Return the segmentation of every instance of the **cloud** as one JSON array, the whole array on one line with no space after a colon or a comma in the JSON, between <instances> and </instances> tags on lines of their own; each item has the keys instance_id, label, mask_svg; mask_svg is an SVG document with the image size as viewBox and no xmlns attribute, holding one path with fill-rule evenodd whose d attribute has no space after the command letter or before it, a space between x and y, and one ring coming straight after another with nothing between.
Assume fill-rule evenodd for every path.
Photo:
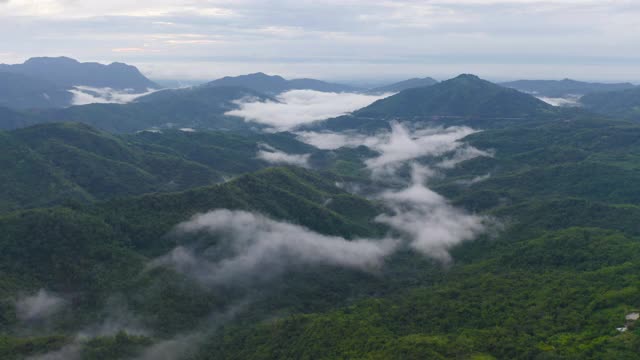
<instances>
[{"instance_id":1,"label":"cloud","mask_svg":"<svg viewBox=\"0 0 640 360\"><path fill-rule=\"evenodd\" d=\"M131 102L140 97L153 93L158 90L150 90L144 93L132 93L109 88L99 88L84 86L76 86L72 89L68 91L73 94L72 105L83 105L97 103L112 103L123 104Z\"/></svg>"},{"instance_id":2,"label":"cloud","mask_svg":"<svg viewBox=\"0 0 640 360\"><path fill-rule=\"evenodd\" d=\"M246 120L268 125L278 130L288 130L300 125L345 114L364 107L379 99L389 96L389 94L376 96L352 93L329 93L310 90L292 90L279 95L276 102L269 101L261 102L254 99L242 100L236 103L241 107L226 114L241 117Z\"/></svg>"},{"instance_id":3,"label":"cloud","mask_svg":"<svg viewBox=\"0 0 640 360\"><path fill-rule=\"evenodd\" d=\"M566 97L557 98L547 97L539 97L537 98L551 105L558 107L577 107L581 106L580 100L581 96L568 96Z\"/></svg>"},{"instance_id":4,"label":"cloud","mask_svg":"<svg viewBox=\"0 0 640 360\"><path fill-rule=\"evenodd\" d=\"M120 332L137 335L147 335L148 333L142 328L140 319L137 316L130 312L126 304L121 298L115 297L107 298L107 303L101 315L104 317L101 321L88 326L82 329L74 335L72 341L68 344L59 349L43 354L30 357L26 360L78 360L82 359L82 352L84 344L89 340L96 337L111 336L115 335Z\"/></svg>"},{"instance_id":5,"label":"cloud","mask_svg":"<svg viewBox=\"0 0 640 360\"><path fill-rule=\"evenodd\" d=\"M295 133L300 140L322 149L335 149L345 146L349 147L366 146L378 152L380 156L366 160L366 165L377 174L393 172L400 166L408 161L428 156L435 157L451 154L435 166L447 169L452 168L460 162L481 156L492 156L492 154L464 144L461 139L478 131L468 127L456 126L445 128L440 127L417 129L412 129L407 125L397 122L391 122L391 131L384 131L372 136L368 136L360 134L324 132L301 132Z\"/></svg>"},{"instance_id":6,"label":"cloud","mask_svg":"<svg viewBox=\"0 0 640 360\"><path fill-rule=\"evenodd\" d=\"M272 278L287 268L296 266L329 265L355 269L363 271L371 271L379 268L387 255L391 253L397 245L395 241L388 239L373 240L365 239L348 240L341 237L323 235L293 224L273 220L261 215L243 211L215 210L205 214L198 215L188 221L177 226L177 234L205 233L219 237L220 243L205 252L220 256L227 254L222 259L212 260L199 256L191 249L181 246L164 256L153 261L151 266L169 266L182 273L189 274L201 282L207 284L231 284L239 280L259 280Z\"/></svg>"},{"instance_id":7,"label":"cloud","mask_svg":"<svg viewBox=\"0 0 640 360\"><path fill-rule=\"evenodd\" d=\"M391 132L382 134L377 137L378 142L371 147L382 155L373 159L367 160L366 165L374 170L384 170L387 168L392 168L409 160L425 156L440 156L453 151L463 145L459 140L478 131L465 127L433 128L419 129L412 132L405 126L394 121L391 125Z\"/></svg>"},{"instance_id":8,"label":"cloud","mask_svg":"<svg viewBox=\"0 0 640 360\"><path fill-rule=\"evenodd\" d=\"M286 164L298 166L303 167L309 167L308 161L311 154L288 154L284 152L275 150L276 151L270 151L260 150L257 155L257 158L273 164Z\"/></svg>"},{"instance_id":9,"label":"cloud","mask_svg":"<svg viewBox=\"0 0 640 360\"><path fill-rule=\"evenodd\" d=\"M289 154L281 151L265 143L259 145L262 149L258 151L257 158L273 164L285 164L303 167L309 167L309 162L310 154Z\"/></svg>"},{"instance_id":10,"label":"cloud","mask_svg":"<svg viewBox=\"0 0 640 360\"><path fill-rule=\"evenodd\" d=\"M444 169L451 169L460 163L469 160L473 159L477 157L493 157L493 151L484 151L468 145L461 145L463 146L455 150L452 156L446 158L435 165L437 167Z\"/></svg>"},{"instance_id":11,"label":"cloud","mask_svg":"<svg viewBox=\"0 0 640 360\"><path fill-rule=\"evenodd\" d=\"M391 122L391 131L382 132L373 136L325 133L317 134L306 132L297 135L313 142L319 142L329 147L366 145L379 152L379 156L367 160L367 165L373 170L374 182L383 187L389 184L389 179L398 179L399 188L368 195L386 206L388 211L377 216L375 220L389 227L390 233L385 238L348 240L341 237L323 235L297 225L270 219L260 214L242 211L216 210L196 216L190 220L177 226L174 233L179 236L205 234L215 239L215 245L197 251L195 246L179 246L169 253L152 261L150 267L170 267L181 273L189 275L206 285L242 284L271 279L287 270L302 266L330 265L362 271L378 270L386 258L403 246L408 246L425 255L446 263L451 261L449 250L462 242L472 240L489 229L493 219L468 213L449 204L445 198L428 188L426 184L437 172L436 168L451 168L463 161L479 156L491 156L491 153L474 148L461 142L464 137L478 131L467 127L431 128L412 129L400 123ZM285 159L290 162L306 162L306 157L298 158L267 146L260 156L271 156L273 161ZM396 173L402 166L411 166L411 180L407 182ZM418 164L417 160L431 156L433 168ZM385 171L386 177L376 176L376 171Z\"/></svg>"},{"instance_id":12,"label":"cloud","mask_svg":"<svg viewBox=\"0 0 640 360\"><path fill-rule=\"evenodd\" d=\"M487 230L485 223L489 220L485 217L469 214L452 206L440 195L427 188L424 184L430 173L429 169L413 164L412 184L408 188L398 191L387 191L380 196L394 211L393 215L384 214L377 217L377 221L390 226L404 235L414 249L425 255L447 262L451 261L449 249L465 241L472 240Z\"/></svg>"},{"instance_id":13,"label":"cloud","mask_svg":"<svg viewBox=\"0 0 640 360\"><path fill-rule=\"evenodd\" d=\"M245 311L251 301L243 300L234 304L222 312L216 312L208 316L205 329L185 335L180 335L168 340L160 341L145 349L135 360L171 360L195 357L195 354L200 350L200 346L212 335L216 333L220 328L237 317L240 314Z\"/></svg>"},{"instance_id":14,"label":"cloud","mask_svg":"<svg viewBox=\"0 0 640 360\"><path fill-rule=\"evenodd\" d=\"M0 52L9 51L17 53L12 59L24 59L30 56L63 54L87 60L134 62L155 77L206 78L259 71L276 72L286 76L340 79L377 79L392 80L427 75L444 78L461 72L472 72L499 78L526 77L640 80L640 73L636 65L640 56L638 32L628 31L640 25L640 5L635 0L583 0L429 1L401 0L396 1L332 0L319 2L286 0L270 1L247 0L237 1L147 0L135 1L12 0L0 3L0 33L12 35L3 37ZM142 52L114 53L111 49L146 49ZM180 39L179 35L200 34L203 39ZM161 38L157 35L177 35L174 39Z\"/></svg>"},{"instance_id":15,"label":"cloud","mask_svg":"<svg viewBox=\"0 0 640 360\"><path fill-rule=\"evenodd\" d=\"M455 181L455 183L464 186L470 186L480 182L482 182L490 178L491 174L489 172L488 174L476 176L471 179L459 180Z\"/></svg>"},{"instance_id":16,"label":"cloud","mask_svg":"<svg viewBox=\"0 0 640 360\"><path fill-rule=\"evenodd\" d=\"M348 132L334 133L336 132L320 132L304 131L295 133L298 139L317 148L327 150L334 150L343 147L356 147L362 145L369 145L373 146L378 140L374 137L370 137L366 135Z\"/></svg>"},{"instance_id":17,"label":"cloud","mask_svg":"<svg viewBox=\"0 0 640 360\"><path fill-rule=\"evenodd\" d=\"M18 318L23 321L43 320L53 315L61 310L68 303L64 299L48 292L41 288L35 295L20 297L16 302L16 310Z\"/></svg>"}]
</instances>

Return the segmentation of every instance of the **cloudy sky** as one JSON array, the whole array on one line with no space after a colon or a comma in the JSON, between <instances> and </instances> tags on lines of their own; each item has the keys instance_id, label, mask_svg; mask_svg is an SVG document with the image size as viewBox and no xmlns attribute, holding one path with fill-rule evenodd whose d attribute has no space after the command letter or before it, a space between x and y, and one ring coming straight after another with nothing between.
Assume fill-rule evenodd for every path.
<instances>
[{"instance_id":1,"label":"cloudy sky","mask_svg":"<svg viewBox=\"0 0 640 360\"><path fill-rule=\"evenodd\" d=\"M85 61L124 61L138 66L151 78L212 79L220 76L262 71L292 77L308 76L332 80L377 80L400 79L412 76L432 76L441 79L463 72L471 72L492 79L571 77L590 80L640 80L640 1L630 0L281 0L0 0L0 62L9 63L23 62L27 57L66 55Z\"/></svg>"}]
</instances>

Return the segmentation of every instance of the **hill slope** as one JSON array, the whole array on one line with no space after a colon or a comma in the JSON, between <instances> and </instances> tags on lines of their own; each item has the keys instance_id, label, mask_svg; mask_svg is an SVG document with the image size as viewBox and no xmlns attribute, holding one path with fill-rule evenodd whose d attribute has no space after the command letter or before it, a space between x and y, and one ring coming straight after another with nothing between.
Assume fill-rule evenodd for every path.
<instances>
[{"instance_id":1,"label":"hill slope","mask_svg":"<svg viewBox=\"0 0 640 360\"><path fill-rule=\"evenodd\" d=\"M172 191L217 183L227 177L256 170L268 166L266 162L255 157L264 144L288 153L311 153L317 149L299 142L287 135L269 134L253 134L237 135L219 132L203 132L193 133L174 130L160 133L145 132L128 136L116 136L99 131L82 124L65 123L39 125L10 132L0 132L0 139L3 186L0 195L0 211L56 204L71 200L88 201L160 191Z\"/></svg>"}]
</instances>

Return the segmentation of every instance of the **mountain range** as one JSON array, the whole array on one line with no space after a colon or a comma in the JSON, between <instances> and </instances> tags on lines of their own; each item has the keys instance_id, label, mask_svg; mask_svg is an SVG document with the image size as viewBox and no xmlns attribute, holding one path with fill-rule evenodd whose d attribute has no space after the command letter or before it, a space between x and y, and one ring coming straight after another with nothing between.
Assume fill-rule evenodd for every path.
<instances>
[{"instance_id":1,"label":"mountain range","mask_svg":"<svg viewBox=\"0 0 640 360\"><path fill-rule=\"evenodd\" d=\"M297 87L296 82L259 74L188 88L156 91L127 104L95 104L57 109L18 111L0 105L0 149L0 359L78 359L83 360L354 359L635 359L640 348L640 329L632 319L640 306L640 131L637 88L584 95L582 108L566 109L551 106L531 95L466 74L436 84L424 79L394 85L396 94L349 114L278 134L226 114L242 97L277 103L277 94ZM41 84L56 82L39 78L38 83L24 82L36 102ZM308 82L316 90L331 84Z\"/></svg>"}]
</instances>

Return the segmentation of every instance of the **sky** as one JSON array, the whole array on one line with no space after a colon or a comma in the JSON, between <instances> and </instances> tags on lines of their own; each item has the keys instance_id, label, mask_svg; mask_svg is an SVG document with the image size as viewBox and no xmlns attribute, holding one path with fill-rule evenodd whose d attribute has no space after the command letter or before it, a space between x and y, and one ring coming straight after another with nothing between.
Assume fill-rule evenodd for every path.
<instances>
[{"instance_id":1,"label":"sky","mask_svg":"<svg viewBox=\"0 0 640 360\"><path fill-rule=\"evenodd\" d=\"M359 0L54 0L0 0L0 63L19 63L33 56L68 56L84 61L112 62L121 61L136 65L148 76L155 79L209 80L220 77L261 71L290 78L311 77L336 81L374 82L429 76L442 80L460 73L474 73L492 80L528 78L560 79L567 77L588 80L613 81L640 81L640 1L633 0Z\"/></svg>"}]
</instances>

